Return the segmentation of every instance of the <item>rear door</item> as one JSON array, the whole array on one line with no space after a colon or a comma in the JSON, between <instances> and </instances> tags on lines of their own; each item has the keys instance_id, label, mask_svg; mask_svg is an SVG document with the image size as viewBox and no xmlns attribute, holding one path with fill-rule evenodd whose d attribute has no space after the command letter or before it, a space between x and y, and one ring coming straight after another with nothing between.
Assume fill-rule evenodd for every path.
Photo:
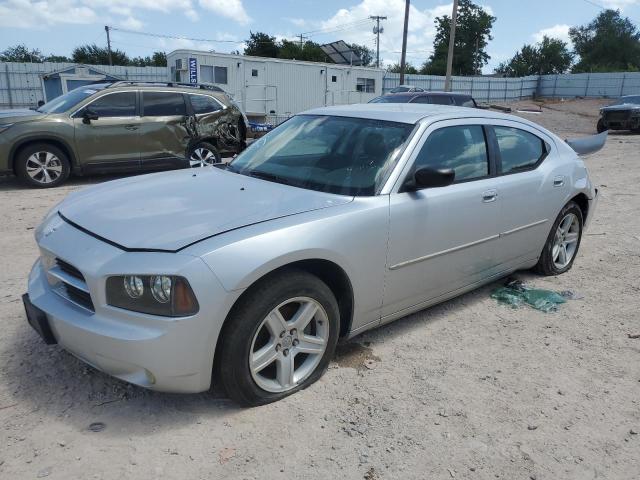
<instances>
[{"instance_id":1,"label":"rear door","mask_svg":"<svg viewBox=\"0 0 640 480\"><path fill-rule=\"evenodd\" d=\"M141 120L138 113L137 96L136 91L105 93L86 105L80 110L73 114L76 147L83 170L137 170L140 166L140 128ZM84 111L88 111L99 116L96 120L85 121L83 117Z\"/></svg>"},{"instance_id":2,"label":"rear door","mask_svg":"<svg viewBox=\"0 0 640 480\"><path fill-rule=\"evenodd\" d=\"M184 93L173 91L142 91L142 122L140 131L141 149L141 165L143 169L167 168L184 166L188 164L187 153L190 142L195 133L192 127L192 119L188 119L185 97Z\"/></svg>"},{"instance_id":3,"label":"rear door","mask_svg":"<svg viewBox=\"0 0 640 480\"><path fill-rule=\"evenodd\" d=\"M501 198L499 259L506 269L536 258L540 253L552 225L563 203L569 187L570 172L567 165L545 160L553 151L554 147L553 141L537 130L522 124L506 121L493 121L492 136L495 141L498 173L498 186Z\"/></svg>"}]
</instances>

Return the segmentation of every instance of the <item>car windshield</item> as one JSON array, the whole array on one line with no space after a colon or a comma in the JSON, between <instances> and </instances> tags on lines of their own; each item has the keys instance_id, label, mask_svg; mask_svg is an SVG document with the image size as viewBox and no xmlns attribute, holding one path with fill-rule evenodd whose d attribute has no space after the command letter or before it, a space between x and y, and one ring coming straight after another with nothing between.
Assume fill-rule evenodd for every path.
<instances>
[{"instance_id":1,"label":"car windshield","mask_svg":"<svg viewBox=\"0 0 640 480\"><path fill-rule=\"evenodd\" d=\"M383 96L377 97L373 99L368 103L408 103L412 96L408 95L387 95Z\"/></svg>"},{"instance_id":2,"label":"car windshield","mask_svg":"<svg viewBox=\"0 0 640 480\"><path fill-rule=\"evenodd\" d=\"M104 84L97 85L89 85L77 88L48 102L36 109L36 111L44 113L62 113L72 108L80 102L104 88Z\"/></svg>"},{"instance_id":3,"label":"car windshield","mask_svg":"<svg viewBox=\"0 0 640 480\"><path fill-rule=\"evenodd\" d=\"M230 171L271 181L308 189L344 195L363 196L375 195L386 179L394 165L403 146L413 130L415 125L369 119L332 116L300 115L291 118L263 137L256 141L243 152L227 167Z\"/></svg>"},{"instance_id":4,"label":"car windshield","mask_svg":"<svg viewBox=\"0 0 640 480\"><path fill-rule=\"evenodd\" d=\"M401 86L393 88L388 92L392 93L396 93L409 92L411 88L412 87Z\"/></svg>"},{"instance_id":5,"label":"car windshield","mask_svg":"<svg viewBox=\"0 0 640 480\"><path fill-rule=\"evenodd\" d=\"M640 96L625 96L627 97L622 97L610 105L635 104L636 104L640 105Z\"/></svg>"}]
</instances>

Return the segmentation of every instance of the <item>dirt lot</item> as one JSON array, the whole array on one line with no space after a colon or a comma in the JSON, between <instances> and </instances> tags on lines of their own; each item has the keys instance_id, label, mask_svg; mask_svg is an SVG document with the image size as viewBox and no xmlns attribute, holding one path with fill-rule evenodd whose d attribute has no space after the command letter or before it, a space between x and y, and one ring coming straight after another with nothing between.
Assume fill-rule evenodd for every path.
<instances>
[{"instance_id":1,"label":"dirt lot","mask_svg":"<svg viewBox=\"0 0 640 480\"><path fill-rule=\"evenodd\" d=\"M572 271L558 278L544 278L523 272L516 276L540 287L577 292L585 298L569 301L557 313L545 314L526 308L511 310L488 297L495 284L363 335L344 345L324 378L310 388L274 405L242 410L216 393L183 396L154 393L122 383L92 369L56 347L47 347L27 325L20 300L30 266L38 254L32 232L48 208L69 191L106 178L73 181L70 185L50 191L24 189L13 179L0 179L0 314L3 324L0 346L0 478L99 478L110 479L185 478L506 479L637 479L640 475L640 340L629 337L640 333L640 188L640 136L613 133L604 151L586 160L602 195L596 216ZM593 134L599 101L578 101L546 105L541 115L523 114L562 135ZM105 428L95 433L88 426L101 421Z\"/></svg>"}]
</instances>

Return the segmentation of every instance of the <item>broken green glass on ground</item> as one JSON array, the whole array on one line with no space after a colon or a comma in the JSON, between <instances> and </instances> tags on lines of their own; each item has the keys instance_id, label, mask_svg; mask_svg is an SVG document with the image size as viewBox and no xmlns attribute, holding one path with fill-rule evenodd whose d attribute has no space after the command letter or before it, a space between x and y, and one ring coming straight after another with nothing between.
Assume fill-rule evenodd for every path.
<instances>
[{"instance_id":1,"label":"broken green glass on ground","mask_svg":"<svg viewBox=\"0 0 640 480\"><path fill-rule=\"evenodd\" d=\"M491 293L491 297L495 299L500 303L510 306L513 308L518 308L525 304L533 308L546 313L556 311L559 305L566 302L565 297L559 293L554 291L542 289L532 288L525 285L520 281L515 280L508 282L503 286L496 289Z\"/></svg>"}]
</instances>

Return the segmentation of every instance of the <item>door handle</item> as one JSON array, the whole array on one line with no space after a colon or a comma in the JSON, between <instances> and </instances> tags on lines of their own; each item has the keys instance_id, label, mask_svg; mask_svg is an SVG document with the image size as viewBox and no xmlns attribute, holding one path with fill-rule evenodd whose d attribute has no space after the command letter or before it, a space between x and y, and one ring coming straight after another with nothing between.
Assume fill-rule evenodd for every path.
<instances>
[{"instance_id":1,"label":"door handle","mask_svg":"<svg viewBox=\"0 0 640 480\"><path fill-rule=\"evenodd\" d=\"M565 182L565 178L563 175L559 175L559 176L554 177L553 184L554 187L560 187L564 186Z\"/></svg>"},{"instance_id":2,"label":"door handle","mask_svg":"<svg viewBox=\"0 0 640 480\"><path fill-rule=\"evenodd\" d=\"M136 125L126 125L124 128L127 130L134 131L138 129L139 127Z\"/></svg>"},{"instance_id":3,"label":"door handle","mask_svg":"<svg viewBox=\"0 0 640 480\"><path fill-rule=\"evenodd\" d=\"M482 201L485 203L489 203L495 201L497 198L498 194L497 190L493 189L492 190L488 190L482 193Z\"/></svg>"}]
</instances>

